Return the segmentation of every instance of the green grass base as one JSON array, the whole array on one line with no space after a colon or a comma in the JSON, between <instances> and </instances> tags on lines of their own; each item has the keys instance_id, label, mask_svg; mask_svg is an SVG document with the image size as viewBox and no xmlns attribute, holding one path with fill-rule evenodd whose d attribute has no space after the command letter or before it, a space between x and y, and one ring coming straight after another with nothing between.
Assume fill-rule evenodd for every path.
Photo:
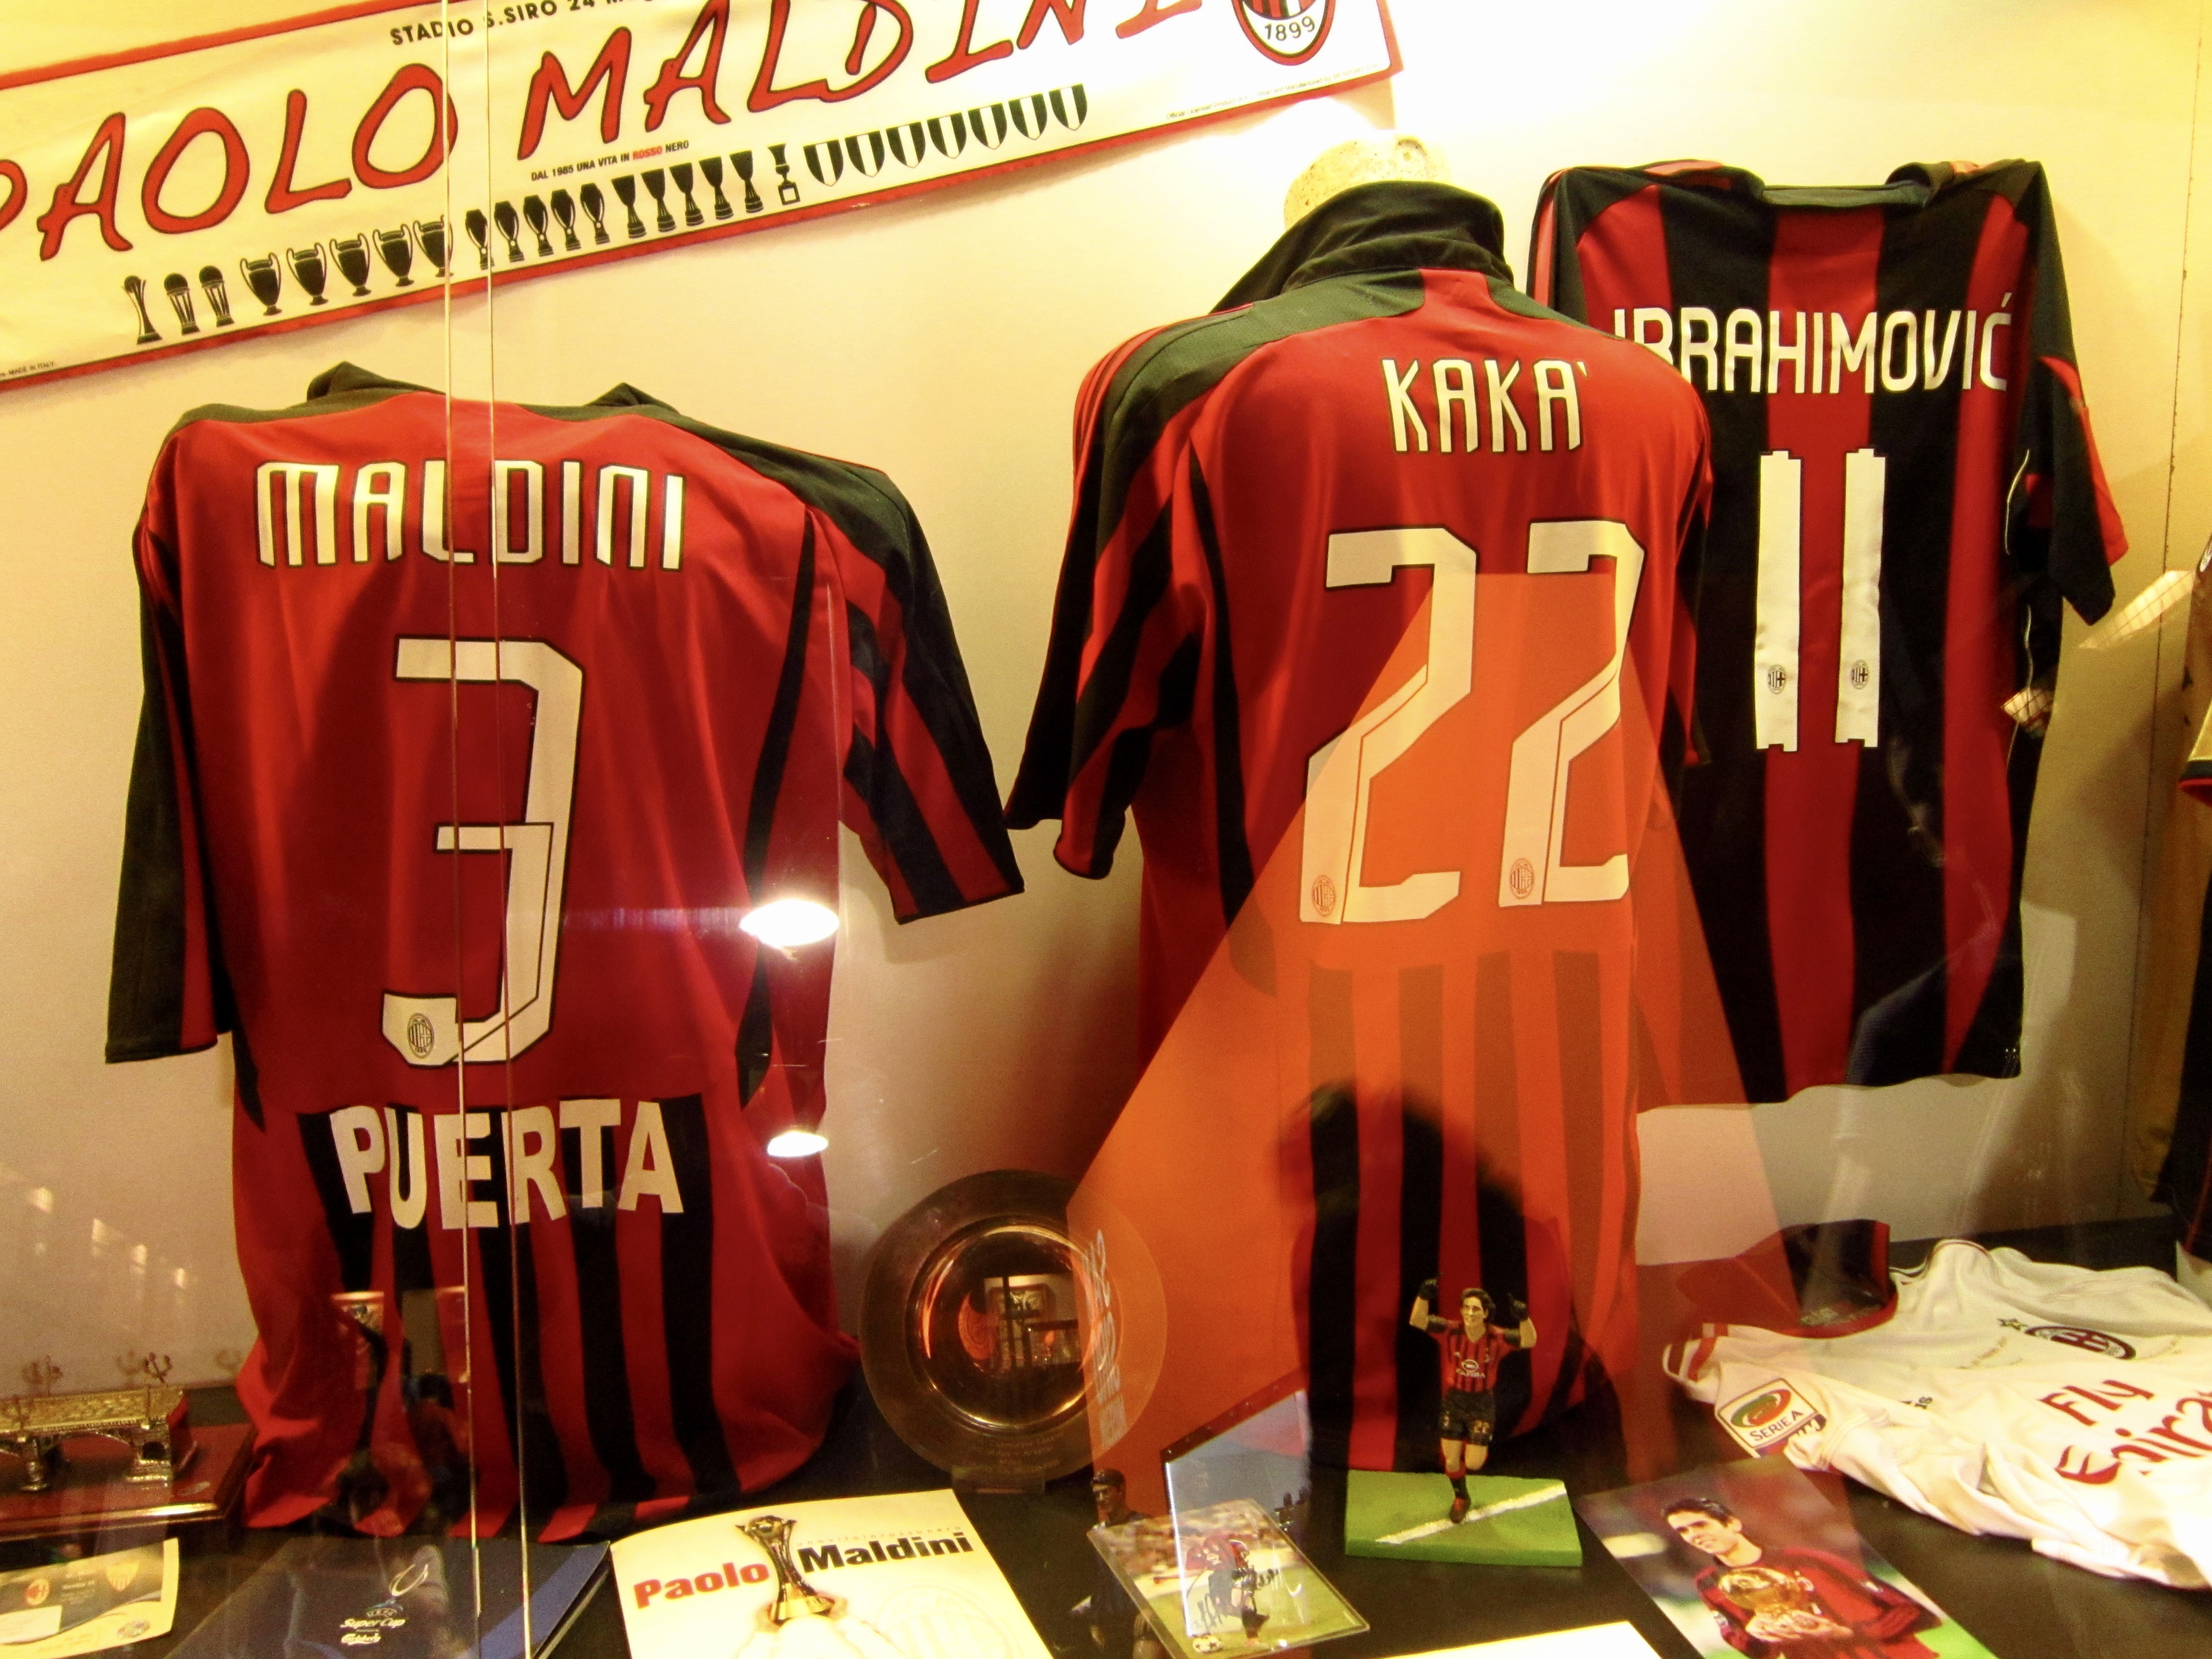
<instances>
[{"instance_id":1,"label":"green grass base","mask_svg":"<svg viewBox=\"0 0 2212 1659\"><path fill-rule=\"evenodd\" d=\"M1445 1475L1352 1471L1348 1477L1345 1553L1353 1556L1482 1565L1579 1566L1583 1553L1571 1502L1564 1494L1552 1502L1460 1524L1401 1544L1381 1544L1384 1536L1447 1516L1454 1495ZM1558 1485L1544 1480L1470 1475L1466 1481L1473 1509Z\"/></svg>"}]
</instances>

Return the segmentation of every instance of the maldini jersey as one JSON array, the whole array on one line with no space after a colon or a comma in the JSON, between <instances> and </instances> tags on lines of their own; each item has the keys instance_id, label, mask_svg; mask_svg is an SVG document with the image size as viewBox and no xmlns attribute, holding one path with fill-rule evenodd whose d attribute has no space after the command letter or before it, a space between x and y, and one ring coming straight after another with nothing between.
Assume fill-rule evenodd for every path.
<instances>
[{"instance_id":1,"label":"maldini jersey","mask_svg":"<svg viewBox=\"0 0 2212 1659\"><path fill-rule=\"evenodd\" d=\"M258 1433L247 1510L255 1523L285 1523L326 1504L369 1531L404 1528L467 1468L480 1523L524 1504L556 1534L765 1484L813 1449L853 1353L835 1321L818 1162L768 1160L769 1135L820 1118L830 948L764 949L737 925L752 907L784 898L836 904L838 822L854 828L906 921L1018 890L990 768L928 550L905 501L879 473L716 432L624 387L581 409L462 403L341 365L289 410L199 410L179 423L157 460L137 536L147 689L133 773L111 995L109 1059L138 1060L234 1040L238 1247L260 1337L238 1382Z\"/></svg>"},{"instance_id":2,"label":"maldini jersey","mask_svg":"<svg viewBox=\"0 0 2212 1659\"><path fill-rule=\"evenodd\" d=\"M1681 834L1749 1098L1775 1100L1815 1084L1883 1084L1941 1073L2016 1073L2022 995L2019 896L2027 817L2059 642L2061 598L2093 622L2112 601L2108 566L2126 547L2097 461L2082 401L2048 184L2037 163L1904 167L1879 188L1781 189L1709 161L1563 171L1546 185L1533 237L1531 291L1550 305L1644 346L1698 390L1712 423L1716 486L1698 616L1698 744L1682 786Z\"/></svg>"},{"instance_id":3,"label":"maldini jersey","mask_svg":"<svg viewBox=\"0 0 2212 1659\"><path fill-rule=\"evenodd\" d=\"M2212 1312L2166 1273L2146 1267L2101 1272L2033 1261L2016 1252L1947 1240L1920 1269L1898 1273L1895 1311L1875 1327L1828 1339L1721 1325L1668 1352L1667 1368L1750 1449L1784 1452L1801 1468L1836 1469L1964 1530L2029 1539L2039 1552L2106 1575L2142 1577L2185 1588L2204 1588L2212 1561Z\"/></svg>"},{"instance_id":4,"label":"maldini jersey","mask_svg":"<svg viewBox=\"0 0 2212 1659\"><path fill-rule=\"evenodd\" d=\"M1649 354L1549 313L1511 289L1491 204L1445 185L1387 182L1346 191L1298 222L1211 315L1140 336L1094 368L1077 410L1077 495L1042 683L1008 816L1017 826L1059 817L1058 860L1077 874L1103 876L1132 809L1145 852L1139 968L1142 1052L1156 1058L1084 1186L1143 1235L1177 1326L1251 1334L1263 1368L1260 1241L1224 1231L1212 1188L1231 1163L1285 1158L1285 1248L1317 1440L1370 1468L1433 1462L1437 1356L1405 1316L1425 1277L1524 1297L1544 1340L1499 1396L1501 1429L1535 1420L1633 1359L1633 866L1668 840L1662 753L1679 749L1691 647L1680 592L1706 492L1706 431L1695 397ZM1224 998L1258 996L1279 1052L1249 1065L1209 1044L1214 979ZM1241 1376L1219 1346L1190 1341L1166 1352L1227 1405L1277 1375ZM1164 1443L1211 1414L1145 1427Z\"/></svg>"}]
</instances>

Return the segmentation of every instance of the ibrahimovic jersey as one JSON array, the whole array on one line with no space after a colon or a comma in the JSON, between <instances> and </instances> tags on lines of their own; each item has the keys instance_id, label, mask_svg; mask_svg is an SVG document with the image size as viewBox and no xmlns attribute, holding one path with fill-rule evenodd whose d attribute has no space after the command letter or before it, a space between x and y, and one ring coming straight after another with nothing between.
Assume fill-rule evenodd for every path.
<instances>
[{"instance_id":1,"label":"ibrahimovic jersey","mask_svg":"<svg viewBox=\"0 0 2212 1659\"><path fill-rule=\"evenodd\" d=\"M173 431L156 464L137 538L147 667L111 988L110 1059L178 1054L234 1035L240 1249L261 1339L239 1383L262 1437L248 1503L257 1522L287 1522L336 1495L372 1530L404 1523L435 1486L439 1436L468 1449L480 1515L526 1496L536 1515L757 1486L812 1449L851 1353L834 1320L817 1165L767 1161L767 1135L820 1117L829 951L764 949L737 926L753 907L790 897L836 904L839 820L855 829L907 920L1017 890L987 756L927 548L903 500L881 474L715 432L625 387L583 409L462 404L341 366L289 410L198 410ZM432 1431L432 1396L459 1420Z\"/></svg>"},{"instance_id":2,"label":"ibrahimovic jersey","mask_svg":"<svg viewBox=\"0 0 2212 1659\"><path fill-rule=\"evenodd\" d=\"M2018 900L2027 817L2059 641L2061 597L2093 621L2111 602L2108 564L2125 550L2087 425L2047 184L2038 164L1903 167L1881 188L1784 190L1710 162L1562 172L1547 185L1534 234L1532 290L1558 308L1643 344L1699 390L1713 424L1716 475L1695 692L1703 759L1683 781L1682 833L1746 1086L1755 1101L1840 1080L1875 1085L1941 1073L2016 1073L2022 989Z\"/></svg>"},{"instance_id":3,"label":"ibrahimovic jersey","mask_svg":"<svg viewBox=\"0 0 2212 1659\"><path fill-rule=\"evenodd\" d=\"M1531 1399L1500 1402L1503 1425L1576 1398L1588 1370L1632 1352L1632 867L1666 814L1660 754L1679 740L1689 635L1681 611L1682 550L1704 507L1706 431L1695 398L1648 355L1543 310L1511 289L1491 204L1443 185L1384 183L1348 190L1300 221L1213 313L1132 341L1094 370L1078 409L1078 495L1042 685L1008 816L1016 825L1059 817L1058 859L1078 874L1103 876L1133 809L1145 853L1140 978L1147 1073L1085 1186L1140 1233L1176 1315L1264 1344L1267 1322L1206 1297L1275 1295L1220 1261L1261 1261L1274 1245L1238 1232L1223 1205L1286 1189L1307 1232L1287 1265L1319 1435L1370 1468L1433 1455L1436 1358L1405 1313L1427 1276L1524 1295L1540 1331ZM1239 1375L1218 1347L1170 1344L1166 1360ZM1264 1025L1278 1052L1231 1058ZM1264 998L1248 1017L1219 1000Z\"/></svg>"}]
</instances>

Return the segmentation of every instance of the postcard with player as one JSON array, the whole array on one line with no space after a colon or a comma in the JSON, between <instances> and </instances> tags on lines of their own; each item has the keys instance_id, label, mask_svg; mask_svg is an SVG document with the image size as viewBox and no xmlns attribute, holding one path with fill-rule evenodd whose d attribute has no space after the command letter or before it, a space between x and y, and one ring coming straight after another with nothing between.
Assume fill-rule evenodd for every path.
<instances>
[{"instance_id":1,"label":"postcard with player","mask_svg":"<svg viewBox=\"0 0 2212 1659\"><path fill-rule=\"evenodd\" d=\"M685 1521L630 1534L613 1545L613 1560L630 1652L638 1659L690 1659L695 1655L734 1656L734 1659L1049 1659L1049 1654L951 1490L938 1490L789 1503Z\"/></svg>"},{"instance_id":2,"label":"postcard with player","mask_svg":"<svg viewBox=\"0 0 2212 1659\"><path fill-rule=\"evenodd\" d=\"M1860 1539L1846 1511L1795 1465L1776 1456L1697 1469L1658 1482L1575 1498L1583 1519L1695 1647L1712 1659L1848 1654L1857 1659L1992 1659L1990 1651Z\"/></svg>"},{"instance_id":3,"label":"postcard with player","mask_svg":"<svg viewBox=\"0 0 2212 1659\"><path fill-rule=\"evenodd\" d=\"M1261 1504L1247 1498L1091 1529L1091 1540L1172 1653L1184 1659L1230 1659L1300 1647L1367 1629L1366 1623L1316 1570Z\"/></svg>"},{"instance_id":4,"label":"postcard with player","mask_svg":"<svg viewBox=\"0 0 2212 1659\"><path fill-rule=\"evenodd\" d=\"M11 1659L63 1659L143 1641L168 1633L174 1621L178 1569L178 1543L173 1537L162 1542L0 1574L0 1646Z\"/></svg>"}]
</instances>

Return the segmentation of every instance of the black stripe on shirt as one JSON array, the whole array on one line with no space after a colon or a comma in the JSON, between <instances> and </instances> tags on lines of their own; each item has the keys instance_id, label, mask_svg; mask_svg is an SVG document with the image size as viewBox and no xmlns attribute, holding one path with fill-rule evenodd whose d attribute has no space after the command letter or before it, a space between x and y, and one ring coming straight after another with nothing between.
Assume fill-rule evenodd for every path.
<instances>
[{"instance_id":1,"label":"black stripe on shirt","mask_svg":"<svg viewBox=\"0 0 2212 1659\"><path fill-rule=\"evenodd\" d=\"M661 1298L672 1429L691 1468L696 1495L735 1495L739 1486L714 1395L714 1218L711 1146L702 1097L695 1095L662 1101L660 1109L670 1156L684 1206L680 1214L662 1211L660 1220Z\"/></svg>"}]
</instances>

